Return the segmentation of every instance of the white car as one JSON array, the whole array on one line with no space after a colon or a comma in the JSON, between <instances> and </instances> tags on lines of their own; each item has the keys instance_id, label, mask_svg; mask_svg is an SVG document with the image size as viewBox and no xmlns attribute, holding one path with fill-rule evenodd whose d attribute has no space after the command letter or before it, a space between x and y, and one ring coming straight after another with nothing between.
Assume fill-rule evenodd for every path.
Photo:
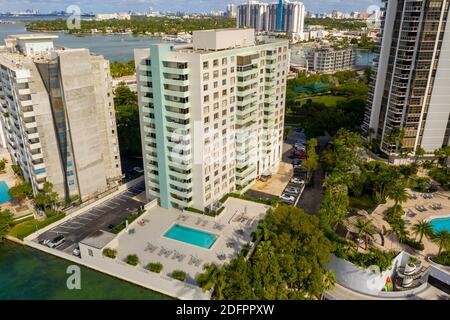
<instances>
[{"instance_id":1,"label":"white car","mask_svg":"<svg viewBox=\"0 0 450 320\"><path fill-rule=\"evenodd\" d=\"M285 190L286 193L295 194L296 194L296 195L300 193L300 190L298 188L292 187L287 187Z\"/></svg>"},{"instance_id":2,"label":"white car","mask_svg":"<svg viewBox=\"0 0 450 320\"><path fill-rule=\"evenodd\" d=\"M280 197L280 199L286 202L290 203L294 203L295 201L295 197L293 196L288 195L283 193Z\"/></svg>"},{"instance_id":3,"label":"white car","mask_svg":"<svg viewBox=\"0 0 450 320\"><path fill-rule=\"evenodd\" d=\"M78 247L76 247L72 252L73 255L79 257L80 255L80 248Z\"/></svg>"},{"instance_id":4,"label":"white car","mask_svg":"<svg viewBox=\"0 0 450 320\"><path fill-rule=\"evenodd\" d=\"M296 177L292 178L290 182L294 184L304 184L304 180L303 180L299 178Z\"/></svg>"},{"instance_id":5,"label":"white car","mask_svg":"<svg viewBox=\"0 0 450 320\"><path fill-rule=\"evenodd\" d=\"M65 242L65 237L61 235L59 235L47 243L47 246L50 248L55 248L59 246L60 245Z\"/></svg>"}]
</instances>

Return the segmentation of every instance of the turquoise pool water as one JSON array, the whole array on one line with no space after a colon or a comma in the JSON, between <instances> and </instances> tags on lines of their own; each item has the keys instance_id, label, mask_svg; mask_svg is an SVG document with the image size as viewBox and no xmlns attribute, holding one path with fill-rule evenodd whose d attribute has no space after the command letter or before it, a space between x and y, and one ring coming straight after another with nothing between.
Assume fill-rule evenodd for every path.
<instances>
[{"instance_id":1,"label":"turquoise pool water","mask_svg":"<svg viewBox=\"0 0 450 320\"><path fill-rule=\"evenodd\" d=\"M12 199L9 195L8 191L9 189L7 185L4 181L0 181L0 204L2 204L8 202Z\"/></svg>"},{"instance_id":2,"label":"turquoise pool water","mask_svg":"<svg viewBox=\"0 0 450 320\"><path fill-rule=\"evenodd\" d=\"M437 232L444 230L450 232L450 217L445 217L443 218L436 218L431 220L431 224L434 231Z\"/></svg>"},{"instance_id":3,"label":"turquoise pool water","mask_svg":"<svg viewBox=\"0 0 450 320\"><path fill-rule=\"evenodd\" d=\"M165 237L169 238L197 246L208 249L212 247L216 240L217 236L213 234L190 228L175 224L169 231L164 234Z\"/></svg>"}]
</instances>

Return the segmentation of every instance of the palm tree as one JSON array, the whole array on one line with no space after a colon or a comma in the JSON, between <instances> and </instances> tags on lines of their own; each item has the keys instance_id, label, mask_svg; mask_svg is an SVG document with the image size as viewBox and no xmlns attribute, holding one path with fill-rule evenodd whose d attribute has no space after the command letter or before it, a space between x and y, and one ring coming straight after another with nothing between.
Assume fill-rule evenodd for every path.
<instances>
[{"instance_id":1,"label":"palm tree","mask_svg":"<svg viewBox=\"0 0 450 320\"><path fill-rule=\"evenodd\" d=\"M400 126L396 126L391 129L386 138L386 142L391 143L389 144L394 145L396 146L396 150L397 152L398 148L402 146L403 140L405 135L405 131Z\"/></svg>"},{"instance_id":2,"label":"palm tree","mask_svg":"<svg viewBox=\"0 0 450 320\"><path fill-rule=\"evenodd\" d=\"M439 254L441 253L442 249L448 249L450 246L450 232L449 232L445 230L442 230L437 233L434 236L432 240L439 248Z\"/></svg>"},{"instance_id":3,"label":"palm tree","mask_svg":"<svg viewBox=\"0 0 450 320\"><path fill-rule=\"evenodd\" d=\"M415 157L416 155L414 163L417 163L419 157L423 157L426 153L425 149L421 147L418 147L415 152Z\"/></svg>"},{"instance_id":4,"label":"palm tree","mask_svg":"<svg viewBox=\"0 0 450 320\"><path fill-rule=\"evenodd\" d=\"M321 295L321 300L324 300L324 296L325 292L331 290L334 286L336 282L336 277L334 273L330 270L326 270L324 275L323 276L323 289Z\"/></svg>"},{"instance_id":5,"label":"palm tree","mask_svg":"<svg viewBox=\"0 0 450 320\"><path fill-rule=\"evenodd\" d=\"M406 191L402 182L399 182L395 184L389 192L389 197L393 200L395 201L395 207L397 208L400 203L403 203L407 201L408 199L408 195Z\"/></svg>"},{"instance_id":6,"label":"palm tree","mask_svg":"<svg viewBox=\"0 0 450 320\"><path fill-rule=\"evenodd\" d=\"M418 235L420 237L419 242L422 242L423 236L430 237L432 237L433 233L433 229L431 224L429 221L421 220L420 221L412 226L413 233L416 237L416 239Z\"/></svg>"},{"instance_id":7,"label":"palm tree","mask_svg":"<svg viewBox=\"0 0 450 320\"><path fill-rule=\"evenodd\" d=\"M224 271L215 264L208 264L204 266L205 272L197 277L196 281L199 286L205 291L209 291L215 286L217 296L219 300L223 300L223 289L225 285L224 276Z\"/></svg>"},{"instance_id":8,"label":"palm tree","mask_svg":"<svg viewBox=\"0 0 450 320\"><path fill-rule=\"evenodd\" d=\"M373 238L373 236L377 231L375 227L371 221L358 217L356 220L355 226L358 230L357 234L359 238L363 238L365 243L365 250L367 250L369 238Z\"/></svg>"}]
</instances>

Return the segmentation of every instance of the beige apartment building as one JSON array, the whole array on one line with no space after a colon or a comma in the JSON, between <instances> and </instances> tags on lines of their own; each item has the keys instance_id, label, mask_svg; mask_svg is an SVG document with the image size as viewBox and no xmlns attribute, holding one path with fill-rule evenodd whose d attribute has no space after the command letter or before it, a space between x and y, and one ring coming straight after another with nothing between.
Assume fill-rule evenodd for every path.
<instances>
[{"instance_id":1,"label":"beige apartment building","mask_svg":"<svg viewBox=\"0 0 450 320\"><path fill-rule=\"evenodd\" d=\"M108 61L101 56L93 55L86 49L73 49L55 48L53 41L58 36L27 34L10 36L5 41L6 46L0 50L0 75L1 141L2 145L7 148L14 162L20 166L26 180L30 182L35 193L41 190L46 181L51 182L61 199L69 200L78 197L85 200L95 196L116 184L122 177L110 74Z\"/></svg>"}]
</instances>

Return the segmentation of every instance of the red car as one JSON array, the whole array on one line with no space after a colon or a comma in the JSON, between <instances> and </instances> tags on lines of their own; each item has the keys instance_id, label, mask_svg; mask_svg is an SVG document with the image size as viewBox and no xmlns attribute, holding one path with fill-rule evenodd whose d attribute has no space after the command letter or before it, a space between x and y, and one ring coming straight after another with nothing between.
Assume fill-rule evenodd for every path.
<instances>
[{"instance_id":1,"label":"red car","mask_svg":"<svg viewBox=\"0 0 450 320\"><path fill-rule=\"evenodd\" d=\"M307 156L306 152L302 151L295 151L294 154L295 157L299 159L305 159Z\"/></svg>"}]
</instances>

